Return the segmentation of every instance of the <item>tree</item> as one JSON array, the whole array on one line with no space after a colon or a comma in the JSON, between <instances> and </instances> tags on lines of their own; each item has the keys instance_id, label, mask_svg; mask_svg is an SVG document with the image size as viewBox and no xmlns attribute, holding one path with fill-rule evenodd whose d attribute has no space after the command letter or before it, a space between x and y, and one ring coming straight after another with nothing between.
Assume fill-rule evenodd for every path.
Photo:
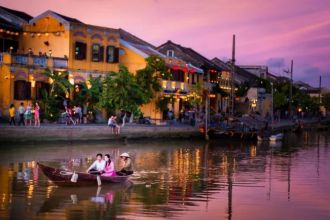
<instances>
[{"instance_id":1,"label":"tree","mask_svg":"<svg viewBox=\"0 0 330 220\"><path fill-rule=\"evenodd\" d=\"M86 104L88 105L88 111L90 111L94 113L99 109L98 105L102 91L102 82L100 77L94 78L90 76L88 82L84 82L79 84L79 90L76 94L73 101L71 102L75 105L80 105L82 106Z\"/></svg>"},{"instance_id":2,"label":"tree","mask_svg":"<svg viewBox=\"0 0 330 220\"><path fill-rule=\"evenodd\" d=\"M101 107L106 108L110 112L117 110L121 110L126 112L135 113L139 113L139 106L145 103L146 98L141 88L133 74L129 72L125 66L121 65L120 64L118 73L112 72L106 76L102 83L103 84L102 91L99 103Z\"/></svg>"},{"instance_id":3,"label":"tree","mask_svg":"<svg viewBox=\"0 0 330 220\"><path fill-rule=\"evenodd\" d=\"M52 80L49 93L45 90L42 91L42 97L41 101L44 106L44 116L47 120L51 121L55 121L58 120L59 116L59 108L61 101L65 99L69 94L70 89L72 86L69 81L68 78L68 72L51 71L50 69L46 69L43 73L44 74L49 78Z\"/></svg>"},{"instance_id":4,"label":"tree","mask_svg":"<svg viewBox=\"0 0 330 220\"><path fill-rule=\"evenodd\" d=\"M167 71L167 69L165 61L160 57L156 55L152 55L145 59L147 63L145 68L137 71L136 77L138 85L139 85L141 89L144 94L145 99L143 104L149 103L152 98L153 98L155 94L161 90L160 82L159 81L160 79L164 79L168 80L171 79L171 73Z\"/></svg>"},{"instance_id":5,"label":"tree","mask_svg":"<svg viewBox=\"0 0 330 220\"><path fill-rule=\"evenodd\" d=\"M329 111L330 109L330 92L325 94L324 94L322 98L322 103L327 110Z\"/></svg>"}]
</instances>

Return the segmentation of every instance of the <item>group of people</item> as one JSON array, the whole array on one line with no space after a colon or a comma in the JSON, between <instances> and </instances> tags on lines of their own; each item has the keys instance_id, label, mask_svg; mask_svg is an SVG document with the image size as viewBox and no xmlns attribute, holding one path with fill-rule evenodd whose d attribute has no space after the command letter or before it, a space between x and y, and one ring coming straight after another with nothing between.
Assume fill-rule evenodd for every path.
<instances>
[{"instance_id":1,"label":"group of people","mask_svg":"<svg viewBox=\"0 0 330 220\"><path fill-rule=\"evenodd\" d=\"M34 119L34 123L36 127L40 127L40 107L37 101L33 107L29 102L26 107L25 109L24 104L22 101L18 109L19 120L18 125L20 125L22 124L23 126L28 125L32 125L33 118ZM16 125L15 116L16 118L16 110L14 104L11 104L9 110L10 121L9 122L10 125Z\"/></svg>"},{"instance_id":2,"label":"group of people","mask_svg":"<svg viewBox=\"0 0 330 220\"><path fill-rule=\"evenodd\" d=\"M128 153L122 153L120 156L120 170L116 172L116 171L114 167L114 163L111 159L109 154L105 154L103 160L103 156L100 152L96 155L96 159L93 163L87 170L86 172L92 174L104 176L122 176L129 175L133 174L133 168L132 161Z\"/></svg>"},{"instance_id":3,"label":"group of people","mask_svg":"<svg viewBox=\"0 0 330 220\"><path fill-rule=\"evenodd\" d=\"M66 125L70 124L71 122L74 125L78 124L83 123L83 119L82 108L78 105L72 108L69 106L63 106L65 107L66 121Z\"/></svg>"},{"instance_id":4,"label":"group of people","mask_svg":"<svg viewBox=\"0 0 330 220\"><path fill-rule=\"evenodd\" d=\"M116 135L120 134L120 130L121 126L119 124L118 126L117 120L117 116L111 116L108 120L108 126L111 128L112 134L116 134Z\"/></svg>"}]
</instances>

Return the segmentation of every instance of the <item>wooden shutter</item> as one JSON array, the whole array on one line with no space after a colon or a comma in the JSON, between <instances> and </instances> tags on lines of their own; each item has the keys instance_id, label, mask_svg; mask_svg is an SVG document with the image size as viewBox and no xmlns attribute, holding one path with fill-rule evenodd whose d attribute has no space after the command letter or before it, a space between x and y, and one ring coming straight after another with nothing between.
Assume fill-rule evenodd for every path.
<instances>
[{"instance_id":1,"label":"wooden shutter","mask_svg":"<svg viewBox=\"0 0 330 220\"><path fill-rule=\"evenodd\" d=\"M114 48L114 62L112 63L118 63L119 61L119 48Z\"/></svg>"},{"instance_id":2,"label":"wooden shutter","mask_svg":"<svg viewBox=\"0 0 330 220\"><path fill-rule=\"evenodd\" d=\"M99 50L99 60L100 62L104 62L104 46L101 46Z\"/></svg>"}]
</instances>

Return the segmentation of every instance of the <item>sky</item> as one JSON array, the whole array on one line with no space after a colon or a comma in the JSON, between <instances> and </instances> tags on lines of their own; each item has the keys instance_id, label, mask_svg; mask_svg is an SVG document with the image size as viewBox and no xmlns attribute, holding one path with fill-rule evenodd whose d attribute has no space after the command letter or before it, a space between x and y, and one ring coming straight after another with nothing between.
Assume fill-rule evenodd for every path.
<instances>
[{"instance_id":1,"label":"sky","mask_svg":"<svg viewBox=\"0 0 330 220\"><path fill-rule=\"evenodd\" d=\"M52 10L65 15L76 18L85 23L115 28L122 28L147 41L157 46L169 40L187 47L191 47L208 58L218 57L225 60L231 58L232 42L232 35L236 34L236 59L238 64L245 65L268 65L271 71L277 75L286 76L283 70L288 69L292 59L294 63L293 72L295 81L302 80L307 82L314 86L318 86L319 75L322 75L322 85L330 88L330 0L55 0L0 0L0 5L18 10L24 11L30 15L35 16L47 10Z\"/></svg>"}]
</instances>

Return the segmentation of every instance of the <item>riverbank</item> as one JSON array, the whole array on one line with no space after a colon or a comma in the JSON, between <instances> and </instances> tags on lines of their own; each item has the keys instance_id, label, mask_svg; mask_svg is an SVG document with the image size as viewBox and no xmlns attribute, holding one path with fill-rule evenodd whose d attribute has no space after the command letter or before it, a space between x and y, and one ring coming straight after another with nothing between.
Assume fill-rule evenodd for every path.
<instances>
[{"instance_id":1,"label":"riverbank","mask_svg":"<svg viewBox=\"0 0 330 220\"><path fill-rule=\"evenodd\" d=\"M202 138L202 134L199 132L198 128L186 125L161 126L151 125L138 125L132 124L124 126L121 130L121 135L115 135L111 133L111 129L105 125L93 124L72 126L48 124L47 125L43 125L39 128L32 126L18 126L0 125L0 142L26 142L24 141L32 142L61 141L86 141L109 140L116 140L154 138L178 138L182 139L197 138Z\"/></svg>"},{"instance_id":2,"label":"riverbank","mask_svg":"<svg viewBox=\"0 0 330 220\"><path fill-rule=\"evenodd\" d=\"M97 124L93 124L72 126L68 126L60 124L44 124L39 128L32 126L10 126L6 124L0 124L0 142L32 142L65 141L97 141L108 140L121 141L127 139L155 139L159 138L166 139L170 138L173 139L177 138L180 139L202 139L203 137L198 128L187 125L176 124L174 125L165 125L161 126L153 125L128 124L122 128L120 135L115 135L111 133L111 129L105 125ZM294 126L294 123L290 121L280 121L282 122L273 124L273 131L278 132L291 131ZM309 129L317 128L319 124L319 121L315 119L306 119L308 120L303 120L304 128Z\"/></svg>"}]
</instances>

